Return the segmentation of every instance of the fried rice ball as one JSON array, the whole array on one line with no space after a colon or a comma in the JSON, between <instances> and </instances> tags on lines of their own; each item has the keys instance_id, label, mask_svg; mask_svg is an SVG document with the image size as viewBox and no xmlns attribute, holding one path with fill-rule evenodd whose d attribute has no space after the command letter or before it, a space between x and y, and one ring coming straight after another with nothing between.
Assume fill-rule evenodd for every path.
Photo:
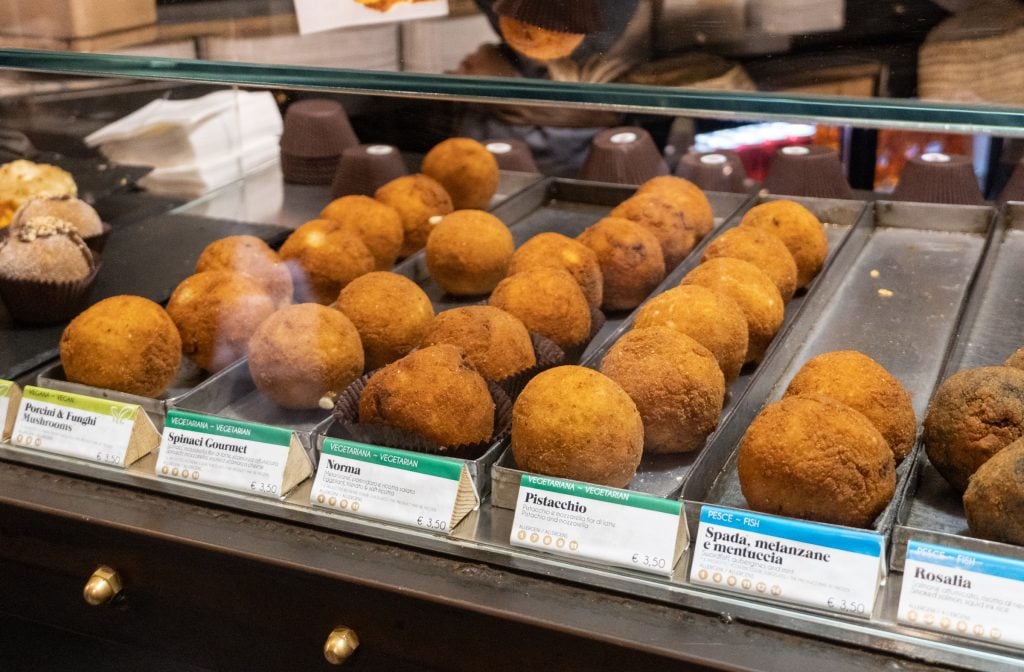
<instances>
[{"instance_id":1,"label":"fried rice ball","mask_svg":"<svg viewBox=\"0 0 1024 672\"><path fill-rule=\"evenodd\" d=\"M1024 440L1017 440L999 452L981 466L971 477L963 499L964 509L971 534L990 540L1020 545L1024 545Z\"/></svg>"},{"instance_id":2,"label":"fried rice ball","mask_svg":"<svg viewBox=\"0 0 1024 672\"><path fill-rule=\"evenodd\" d=\"M924 441L927 455L940 474L960 493L967 488L969 478L983 464L1004 448L1024 436L1024 371L1008 367L983 367L958 372L942 383L932 399L924 423Z\"/></svg>"},{"instance_id":3,"label":"fried rice ball","mask_svg":"<svg viewBox=\"0 0 1024 672\"><path fill-rule=\"evenodd\" d=\"M71 196L32 197L17 211L11 223L13 227L17 227L20 222L43 216L51 216L70 222L81 237L86 238L97 236L103 233L103 224L96 210L86 202Z\"/></svg>"},{"instance_id":4,"label":"fried rice ball","mask_svg":"<svg viewBox=\"0 0 1024 672\"><path fill-rule=\"evenodd\" d=\"M507 44L520 54L539 61L550 61L569 56L582 42L586 35L577 33L568 33L550 30L531 24L520 21L509 16L499 16L499 30Z\"/></svg>"},{"instance_id":5,"label":"fried rice ball","mask_svg":"<svg viewBox=\"0 0 1024 672\"><path fill-rule=\"evenodd\" d=\"M514 241L507 227L496 217L481 210L457 210L443 218L432 230L426 244L426 264L431 277L449 294L460 296L486 294L492 291L506 275L514 250Z\"/></svg>"},{"instance_id":6,"label":"fried rice ball","mask_svg":"<svg viewBox=\"0 0 1024 672\"><path fill-rule=\"evenodd\" d=\"M239 235L219 239L209 244L200 255L195 268L196 273L218 270L239 272L252 277L269 293L278 308L291 305L293 297L293 281L287 265L281 260L280 256L263 241L255 236Z\"/></svg>"},{"instance_id":7,"label":"fried rice ball","mask_svg":"<svg viewBox=\"0 0 1024 672\"><path fill-rule=\"evenodd\" d=\"M368 381L359 400L359 421L363 423L380 423L417 433L442 447L463 446L485 442L493 435L495 405L485 381L466 359L458 347L447 345L437 345L418 350L378 371Z\"/></svg>"},{"instance_id":8,"label":"fried rice ball","mask_svg":"<svg viewBox=\"0 0 1024 672\"><path fill-rule=\"evenodd\" d=\"M146 397L158 397L164 393L177 374L181 360L181 340L174 322L161 306L143 297L122 295L104 299L82 312L65 328L60 341L60 357L67 381Z\"/></svg>"},{"instance_id":9,"label":"fried rice ball","mask_svg":"<svg viewBox=\"0 0 1024 672\"><path fill-rule=\"evenodd\" d=\"M667 326L656 326L631 330L616 342L603 359L600 370L624 389L637 406L643 421L645 451L649 453L673 453L688 452L702 448L707 437L717 426L724 402L725 390L724 377L713 354L697 341Z\"/></svg>"},{"instance_id":10,"label":"fried rice ball","mask_svg":"<svg viewBox=\"0 0 1024 672\"><path fill-rule=\"evenodd\" d=\"M1024 370L1024 347L1020 347L1004 362L1004 366Z\"/></svg>"},{"instance_id":11,"label":"fried rice ball","mask_svg":"<svg viewBox=\"0 0 1024 672\"><path fill-rule=\"evenodd\" d=\"M784 304L780 293L770 278L751 263L737 259L723 257L709 260L701 264L685 276L681 284L694 284L728 296L741 308L748 325L748 349L745 362L759 362L784 320Z\"/></svg>"},{"instance_id":12,"label":"fried rice ball","mask_svg":"<svg viewBox=\"0 0 1024 672\"><path fill-rule=\"evenodd\" d=\"M765 273L777 287L784 302L789 302L795 293L797 277L797 267L792 255L779 237L768 231L752 227L735 227L723 233L711 242L705 250L702 261L720 257L736 258L752 263Z\"/></svg>"},{"instance_id":13,"label":"fried rice ball","mask_svg":"<svg viewBox=\"0 0 1024 672\"><path fill-rule=\"evenodd\" d=\"M886 440L898 465L911 451L916 433L916 419L909 394L900 382L882 366L869 357L857 351L835 351L816 356L807 362L790 382L785 395L803 395L815 393L827 396L847 405L867 417Z\"/></svg>"},{"instance_id":14,"label":"fried rice ball","mask_svg":"<svg viewBox=\"0 0 1024 672\"><path fill-rule=\"evenodd\" d=\"M797 267L797 288L807 287L823 267L828 253L828 242L825 230L820 220L809 210L796 202L787 200L776 200L759 205L747 211L739 225L763 229L772 233L779 237L792 254Z\"/></svg>"},{"instance_id":15,"label":"fried rice ball","mask_svg":"<svg viewBox=\"0 0 1024 672\"><path fill-rule=\"evenodd\" d=\"M249 276L231 271L206 271L188 277L176 287L167 305L167 311L180 333L183 354L205 371L217 372L247 354L249 340L258 326L276 310L275 302L262 286Z\"/></svg>"},{"instance_id":16,"label":"fried rice ball","mask_svg":"<svg viewBox=\"0 0 1024 672\"><path fill-rule=\"evenodd\" d=\"M499 168L496 158L479 142L470 138L456 137L443 141L432 148L424 158L421 169L423 173L437 180L450 195L455 210L472 209L485 209L497 191L499 182Z\"/></svg>"},{"instance_id":17,"label":"fried rice ball","mask_svg":"<svg viewBox=\"0 0 1024 672\"><path fill-rule=\"evenodd\" d=\"M488 301L489 305L506 311L521 320L528 330L541 334L564 349L580 345L589 338L591 327L591 312L582 291L568 272L553 268L535 268L507 277L498 284Z\"/></svg>"},{"instance_id":18,"label":"fried rice ball","mask_svg":"<svg viewBox=\"0 0 1024 672\"><path fill-rule=\"evenodd\" d=\"M336 222L353 228L358 234L375 259L375 270L382 271L389 270L395 263L401 250L404 237L404 231L399 213L392 207L367 196L359 195L348 195L334 200L321 211L320 218Z\"/></svg>"},{"instance_id":19,"label":"fried rice ball","mask_svg":"<svg viewBox=\"0 0 1024 672\"><path fill-rule=\"evenodd\" d=\"M624 488L633 477L642 457L644 438L644 425L636 405L620 385L603 374L588 368L576 366L561 366L540 373L527 384L513 406L511 449L518 467L529 472Z\"/></svg>"},{"instance_id":20,"label":"fried rice ball","mask_svg":"<svg viewBox=\"0 0 1024 672\"><path fill-rule=\"evenodd\" d=\"M434 316L433 306L428 296L418 285L405 277L391 272L371 272L354 280L341 291L335 306L350 319L357 329L364 349L366 370L374 370L401 358L418 346L428 331Z\"/></svg>"},{"instance_id":21,"label":"fried rice ball","mask_svg":"<svg viewBox=\"0 0 1024 672\"><path fill-rule=\"evenodd\" d=\"M644 226L656 236L662 249L666 270L674 269L689 253L697 243L697 235L685 218L683 211L672 205L670 201L656 193L645 193L636 195L622 202L611 211L610 217L624 218Z\"/></svg>"},{"instance_id":22,"label":"fried rice ball","mask_svg":"<svg viewBox=\"0 0 1024 672\"><path fill-rule=\"evenodd\" d=\"M466 306L444 311L435 317L421 343L422 347L444 344L453 345L460 348L469 362L486 380L501 381L536 365L537 361L532 341L526 327L518 318L503 310L489 306Z\"/></svg>"},{"instance_id":23,"label":"fried rice ball","mask_svg":"<svg viewBox=\"0 0 1024 672\"><path fill-rule=\"evenodd\" d=\"M712 206L703 191L695 184L683 178L669 175L651 178L637 189L637 194L656 194L667 200L684 213L687 224L694 232L698 240L702 238L712 231L714 227L714 216Z\"/></svg>"},{"instance_id":24,"label":"fried rice ball","mask_svg":"<svg viewBox=\"0 0 1024 672\"><path fill-rule=\"evenodd\" d=\"M357 329L345 315L338 311L318 304L307 303L289 306L278 311L261 324L250 339L248 364L253 382L260 391L278 405L288 409L314 409L319 407L323 398L332 400L362 374L364 366L363 350Z\"/></svg>"},{"instance_id":25,"label":"fried rice ball","mask_svg":"<svg viewBox=\"0 0 1024 672\"><path fill-rule=\"evenodd\" d=\"M454 209L450 196L441 184L432 178L422 174L414 174L396 178L377 189L374 196L377 200L395 209L400 215L404 233L399 256L406 257L416 252L424 247L434 224L433 218L451 213Z\"/></svg>"},{"instance_id":26,"label":"fried rice ball","mask_svg":"<svg viewBox=\"0 0 1024 672\"><path fill-rule=\"evenodd\" d=\"M725 383L729 384L737 378L745 361L748 344L748 330L746 318L739 305L725 294L715 292L698 285L682 285L664 292L650 299L639 310L632 326L637 329L659 326L666 326L690 337L708 349L715 357L724 376Z\"/></svg>"},{"instance_id":27,"label":"fried rice ball","mask_svg":"<svg viewBox=\"0 0 1024 672\"><path fill-rule=\"evenodd\" d=\"M599 261L593 250L578 241L558 233L546 232L532 237L516 250L509 265L508 275L535 268L560 268L570 273L580 286L590 306L600 308L603 298L603 278Z\"/></svg>"},{"instance_id":28,"label":"fried rice ball","mask_svg":"<svg viewBox=\"0 0 1024 672\"><path fill-rule=\"evenodd\" d=\"M807 519L819 522L858 527L869 527L894 496L896 481L895 465L892 454L884 439L867 418L853 409L829 397L812 394L791 396L767 406L750 425L740 444L738 460L738 475L743 494L752 509L766 513Z\"/></svg>"},{"instance_id":29,"label":"fried rice ball","mask_svg":"<svg viewBox=\"0 0 1024 672\"><path fill-rule=\"evenodd\" d=\"M611 217L606 217L590 227L579 236L578 240L595 252L601 267L603 282L603 308L610 310L631 310L640 304L658 285L664 278L666 273L664 258L658 238L645 227L626 219Z\"/></svg>"},{"instance_id":30,"label":"fried rice ball","mask_svg":"<svg viewBox=\"0 0 1024 672\"><path fill-rule=\"evenodd\" d=\"M375 262L372 254L354 229L328 220L317 219L306 223L296 229L280 248L280 257L288 264L292 275L296 300L300 302L313 302L327 305L334 301L343 287L356 278L373 270Z\"/></svg>"}]
</instances>

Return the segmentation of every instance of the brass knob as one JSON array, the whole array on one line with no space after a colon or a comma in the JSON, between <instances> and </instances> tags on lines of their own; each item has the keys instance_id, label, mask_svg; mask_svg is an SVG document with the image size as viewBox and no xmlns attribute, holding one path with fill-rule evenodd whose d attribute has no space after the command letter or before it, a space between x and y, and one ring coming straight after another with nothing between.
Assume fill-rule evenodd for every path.
<instances>
[{"instance_id":1,"label":"brass knob","mask_svg":"<svg viewBox=\"0 0 1024 672\"><path fill-rule=\"evenodd\" d=\"M331 665L339 666L346 662L352 655L359 646L359 640L357 634L352 629L345 627L337 627L329 635L325 643L323 651L326 659Z\"/></svg>"},{"instance_id":2,"label":"brass knob","mask_svg":"<svg viewBox=\"0 0 1024 672\"><path fill-rule=\"evenodd\" d=\"M98 606L109 603L122 589L122 583L119 574L111 568L106 566L100 566L93 573L87 582L83 590L83 597L88 604Z\"/></svg>"}]
</instances>

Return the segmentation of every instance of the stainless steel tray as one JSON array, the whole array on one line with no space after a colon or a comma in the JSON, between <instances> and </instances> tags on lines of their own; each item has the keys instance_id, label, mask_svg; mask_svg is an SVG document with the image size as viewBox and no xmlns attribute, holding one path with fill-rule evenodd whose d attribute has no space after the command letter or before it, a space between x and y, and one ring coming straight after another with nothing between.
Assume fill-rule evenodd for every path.
<instances>
[{"instance_id":1,"label":"stainless steel tray","mask_svg":"<svg viewBox=\"0 0 1024 672\"><path fill-rule=\"evenodd\" d=\"M774 341L780 342L808 299L824 282L824 278L834 273L843 274L843 268L836 268L836 263L851 231L867 210L864 202L832 199L793 198L814 212L826 225L830 251L826 267L808 290L799 292L786 307L785 319ZM675 497L701 452L671 455L645 456L628 488L661 497ZM504 508L514 508L518 499L519 483L524 472L517 468L510 449L505 451L493 469L492 505ZM678 285L685 275L699 264L704 250L714 237L737 225L748 208L771 199L762 198L750 201L697 247L693 253L679 265L653 293L652 297ZM628 331L636 315L636 310L612 324L606 324L583 356L582 364L596 368L615 341ZM747 366L729 387L720 421L721 425L729 418L763 364L759 367Z\"/></svg>"},{"instance_id":2,"label":"stainless steel tray","mask_svg":"<svg viewBox=\"0 0 1024 672\"><path fill-rule=\"evenodd\" d=\"M997 366L1024 343L1024 303L1020 296L1020 283L1024 275L1024 204L1009 204L1004 211L1003 224L995 233L985 264L974 289L954 347L943 373L943 379L960 370L984 366ZM922 447L914 463L907 494L898 511L891 552L891 565L895 570L903 571L908 541L914 540L1024 560L1024 547L975 538L970 534L964 514L961 496L952 489L931 464Z\"/></svg>"},{"instance_id":3,"label":"stainless steel tray","mask_svg":"<svg viewBox=\"0 0 1024 672\"><path fill-rule=\"evenodd\" d=\"M736 467L738 445L749 424L766 404L781 397L793 375L810 359L827 351L854 349L871 356L899 379L911 394L915 413L920 421L952 341L973 280L979 268L996 213L992 208L877 202L870 227L861 230L869 236L849 269L834 292L823 292L815 295L786 339L766 363L731 418L718 429L684 485L681 497L691 504L708 503L742 509L748 508L741 492ZM888 535L914 460L913 453L897 469L897 488L893 498L871 527L877 532Z\"/></svg>"}]
</instances>

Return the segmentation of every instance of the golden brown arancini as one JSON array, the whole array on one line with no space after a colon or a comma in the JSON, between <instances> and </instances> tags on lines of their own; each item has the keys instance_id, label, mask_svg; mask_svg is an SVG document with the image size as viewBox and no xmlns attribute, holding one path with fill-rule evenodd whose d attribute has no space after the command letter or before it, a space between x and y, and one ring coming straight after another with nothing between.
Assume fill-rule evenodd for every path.
<instances>
[{"instance_id":1,"label":"golden brown arancini","mask_svg":"<svg viewBox=\"0 0 1024 672\"><path fill-rule=\"evenodd\" d=\"M777 287L784 302L788 302L796 291L797 267L792 255L779 237L768 231L753 227L734 227L720 235L709 244L705 251L702 261L720 257L727 257L739 259L752 263L765 273Z\"/></svg>"},{"instance_id":2,"label":"golden brown arancini","mask_svg":"<svg viewBox=\"0 0 1024 672\"><path fill-rule=\"evenodd\" d=\"M434 146L424 157L421 170L424 174L433 178L443 186L451 198L454 209L485 209L497 191L499 180L499 168L496 158L488 151L484 145L470 138L457 137L448 139Z\"/></svg>"},{"instance_id":3,"label":"golden brown arancini","mask_svg":"<svg viewBox=\"0 0 1024 672\"><path fill-rule=\"evenodd\" d=\"M252 277L269 293L278 308L291 305L293 297L293 281L287 265L281 260L280 256L263 241L255 236L239 235L219 239L209 244L200 255L195 268L196 273L218 270L239 272Z\"/></svg>"},{"instance_id":4,"label":"golden brown arancini","mask_svg":"<svg viewBox=\"0 0 1024 672\"><path fill-rule=\"evenodd\" d=\"M958 372L942 383L931 400L924 423L925 448L929 459L943 477L959 492L964 491L972 474L983 464L1005 447L1024 436L1024 371L1009 367L982 367Z\"/></svg>"},{"instance_id":5,"label":"golden brown arancini","mask_svg":"<svg viewBox=\"0 0 1024 672\"><path fill-rule=\"evenodd\" d=\"M664 292L650 299L639 309L633 324L636 329L658 326L669 327L694 339L708 349L715 357L723 373L727 385L737 378L745 361L748 344L748 328L746 318L739 305L725 294L714 292L698 285L682 285Z\"/></svg>"},{"instance_id":6,"label":"golden brown arancini","mask_svg":"<svg viewBox=\"0 0 1024 672\"><path fill-rule=\"evenodd\" d=\"M657 237L643 226L622 218L606 217L584 231L577 239L596 253L601 268L603 280L603 308L610 310L631 310L640 304L657 286L664 278L666 273L664 259Z\"/></svg>"},{"instance_id":7,"label":"golden brown arancini","mask_svg":"<svg viewBox=\"0 0 1024 672\"><path fill-rule=\"evenodd\" d=\"M681 285L696 284L729 297L740 307L747 321L748 329L748 349L745 362L759 362L784 320L784 304L780 293L770 278L751 263L737 259L723 257L709 260L701 264L685 276Z\"/></svg>"},{"instance_id":8,"label":"golden brown arancini","mask_svg":"<svg viewBox=\"0 0 1024 672\"><path fill-rule=\"evenodd\" d=\"M537 268L560 268L570 273L580 286L590 306L600 308L603 298L603 278L596 254L589 248L578 241L558 233L546 232L532 237L516 250L509 265L508 274L512 275L527 270Z\"/></svg>"},{"instance_id":9,"label":"golden brown arancini","mask_svg":"<svg viewBox=\"0 0 1024 672\"><path fill-rule=\"evenodd\" d=\"M643 226L653 233L658 240L662 250L666 271L673 269L686 257L696 244L697 236L693 229L686 220L683 212L662 196L656 193L646 193L636 195L622 202L612 210L609 216L627 219Z\"/></svg>"},{"instance_id":10,"label":"golden brown arancini","mask_svg":"<svg viewBox=\"0 0 1024 672\"><path fill-rule=\"evenodd\" d=\"M287 409L313 409L319 407L321 399L333 399L361 375L364 367L363 349L356 328L348 318L339 311L317 304L308 303L292 305L276 312L259 326L249 342L249 367L252 379L258 389L275 403Z\"/></svg>"},{"instance_id":11,"label":"golden brown arancini","mask_svg":"<svg viewBox=\"0 0 1024 672\"><path fill-rule=\"evenodd\" d=\"M403 241L399 256L406 257L423 248L433 227L432 219L452 212L454 208L450 197L442 185L432 178L422 174L414 174L396 178L377 189L374 196L379 201L393 208L399 213L404 231Z\"/></svg>"},{"instance_id":12,"label":"golden brown arancini","mask_svg":"<svg viewBox=\"0 0 1024 672\"><path fill-rule=\"evenodd\" d=\"M334 200L321 211L319 218L337 222L351 227L356 231L375 259L375 270L382 271L389 270L395 263L401 250L404 237L404 231L399 213L392 207L367 196L359 195L348 195Z\"/></svg>"},{"instance_id":13,"label":"golden brown arancini","mask_svg":"<svg viewBox=\"0 0 1024 672\"><path fill-rule=\"evenodd\" d=\"M341 289L354 279L373 270L375 263L373 256L358 234L353 228L331 221L318 219L306 223L296 229L280 248L280 256L288 265L293 277L295 299L300 302L313 302L327 305L334 301Z\"/></svg>"},{"instance_id":14,"label":"golden brown arancini","mask_svg":"<svg viewBox=\"0 0 1024 672\"><path fill-rule=\"evenodd\" d=\"M495 404L484 379L466 360L458 346L439 345L420 349L378 371L368 381L359 400L359 422L385 424L416 433L442 447L464 446L488 441L494 432Z\"/></svg>"},{"instance_id":15,"label":"golden brown arancini","mask_svg":"<svg viewBox=\"0 0 1024 672\"><path fill-rule=\"evenodd\" d=\"M64 330L60 343L60 356L66 379L71 382L147 397L157 397L164 393L176 376L181 360L181 340L175 324L161 306L143 297L122 295L102 300L78 315Z\"/></svg>"},{"instance_id":16,"label":"golden brown arancini","mask_svg":"<svg viewBox=\"0 0 1024 672\"><path fill-rule=\"evenodd\" d=\"M167 305L167 311L180 333L183 354L204 370L215 373L247 354L249 340L261 322L276 310L276 305L265 289L249 276L231 271L206 271L188 277L176 287Z\"/></svg>"},{"instance_id":17,"label":"golden brown arancini","mask_svg":"<svg viewBox=\"0 0 1024 672\"><path fill-rule=\"evenodd\" d=\"M886 440L897 464L908 455L913 446L916 430L916 419L909 394L899 381L883 367L872 359L857 351L836 351L815 356L804 365L789 383L785 396L800 395L815 393L830 397L853 408L868 418Z\"/></svg>"},{"instance_id":18,"label":"golden brown arancini","mask_svg":"<svg viewBox=\"0 0 1024 672\"><path fill-rule=\"evenodd\" d=\"M449 294L461 296L486 294L492 291L505 276L514 251L514 241L507 227L496 217L481 210L458 210L446 216L433 227L426 244L426 264L431 277Z\"/></svg>"},{"instance_id":19,"label":"golden brown arancini","mask_svg":"<svg viewBox=\"0 0 1024 672\"><path fill-rule=\"evenodd\" d=\"M590 310L582 291L568 272L553 268L535 268L507 277L498 284L488 301L489 305L506 311L518 318L529 330L545 336L564 349L571 348L585 342L590 337L591 321Z\"/></svg>"},{"instance_id":20,"label":"golden brown arancini","mask_svg":"<svg viewBox=\"0 0 1024 672\"><path fill-rule=\"evenodd\" d=\"M508 16L499 16L499 30L508 45L521 54L530 58L541 61L550 61L569 56L582 42L586 35L575 33L566 33L550 30L531 24L523 22Z\"/></svg>"},{"instance_id":21,"label":"golden brown arancini","mask_svg":"<svg viewBox=\"0 0 1024 672\"><path fill-rule=\"evenodd\" d=\"M711 352L695 340L667 326L656 326L631 330L616 342L603 359L600 370L624 389L637 406L643 421L645 451L651 453L676 453L693 451L702 447L707 437L717 426L724 402L725 388L724 376Z\"/></svg>"},{"instance_id":22,"label":"golden brown arancini","mask_svg":"<svg viewBox=\"0 0 1024 672\"><path fill-rule=\"evenodd\" d=\"M695 233L698 241L714 229L714 216L712 206L703 191L695 184L683 178L669 175L652 178L640 186L637 191L638 194L656 194L667 200L684 213L687 224Z\"/></svg>"},{"instance_id":23,"label":"golden brown arancini","mask_svg":"<svg viewBox=\"0 0 1024 672\"><path fill-rule=\"evenodd\" d=\"M968 525L972 534L990 540L1020 545L1024 545L1024 460L1024 440L1017 440L996 454L982 465L970 478L963 500Z\"/></svg>"},{"instance_id":24,"label":"golden brown arancini","mask_svg":"<svg viewBox=\"0 0 1024 672\"><path fill-rule=\"evenodd\" d=\"M863 415L842 403L821 395L797 395L768 405L751 423L739 446L738 473L743 494L752 509L772 514L789 516L840 525L868 527L888 504L895 491L896 477L894 460L885 439Z\"/></svg>"},{"instance_id":25,"label":"golden brown arancini","mask_svg":"<svg viewBox=\"0 0 1024 672\"><path fill-rule=\"evenodd\" d=\"M1024 346L1018 349L1004 362L1004 366L1010 367L1022 370L1024 370Z\"/></svg>"},{"instance_id":26,"label":"golden brown arancini","mask_svg":"<svg viewBox=\"0 0 1024 672\"><path fill-rule=\"evenodd\" d=\"M458 346L466 358L485 379L499 382L536 365L536 356L529 333L521 321L506 311L490 306L466 306L444 311L435 317L422 341L422 347L444 344Z\"/></svg>"},{"instance_id":27,"label":"golden brown arancini","mask_svg":"<svg viewBox=\"0 0 1024 672\"><path fill-rule=\"evenodd\" d=\"M793 201L785 200L776 200L759 205L746 212L739 225L758 228L771 232L780 238L792 255L797 267L797 288L806 287L822 269L828 253L828 242L824 227L815 215L803 206Z\"/></svg>"},{"instance_id":28,"label":"golden brown arancini","mask_svg":"<svg viewBox=\"0 0 1024 672\"><path fill-rule=\"evenodd\" d=\"M371 272L354 280L341 291L335 306L350 319L357 329L363 346L367 370L374 370L401 358L418 346L427 332L434 317L433 307L429 298L421 288L406 277L390 272Z\"/></svg>"},{"instance_id":29,"label":"golden brown arancini","mask_svg":"<svg viewBox=\"0 0 1024 672\"><path fill-rule=\"evenodd\" d=\"M643 422L635 404L621 387L607 376L588 368L576 366L561 366L540 373L527 384L514 404L511 435L511 449L518 467L529 472L584 481L614 487L625 487L636 472L643 452L644 434Z\"/></svg>"},{"instance_id":30,"label":"golden brown arancini","mask_svg":"<svg viewBox=\"0 0 1024 672\"><path fill-rule=\"evenodd\" d=\"M32 198L25 202L15 214L11 222L11 226L16 228L19 224L40 216L51 216L70 222L81 237L86 238L100 235L103 231L103 224L96 210L86 202L71 196L48 196Z\"/></svg>"}]
</instances>

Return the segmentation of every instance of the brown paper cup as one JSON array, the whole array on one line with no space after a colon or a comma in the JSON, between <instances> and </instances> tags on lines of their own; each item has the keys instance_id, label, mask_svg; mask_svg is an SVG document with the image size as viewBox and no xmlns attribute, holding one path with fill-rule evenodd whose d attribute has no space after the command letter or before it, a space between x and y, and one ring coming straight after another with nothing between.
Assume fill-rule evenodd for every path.
<instances>
[{"instance_id":1,"label":"brown paper cup","mask_svg":"<svg viewBox=\"0 0 1024 672\"><path fill-rule=\"evenodd\" d=\"M655 177L669 174L669 168L648 132L639 127L615 127L601 132L593 139L589 152L578 177L585 180L620 184L639 185Z\"/></svg>"},{"instance_id":2,"label":"brown paper cup","mask_svg":"<svg viewBox=\"0 0 1024 672\"><path fill-rule=\"evenodd\" d=\"M90 237L83 238L83 240L90 249L97 254L102 253L108 241L113 229L111 225L103 221L101 233Z\"/></svg>"},{"instance_id":3,"label":"brown paper cup","mask_svg":"<svg viewBox=\"0 0 1024 672\"><path fill-rule=\"evenodd\" d=\"M692 182L705 191L744 193L748 191L745 169L738 155L730 150L705 153L687 153L678 163L675 174Z\"/></svg>"},{"instance_id":4,"label":"brown paper cup","mask_svg":"<svg viewBox=\"0 0 1024 672\"><path fill-rule=\"evenodd\" d=\"M972 205L984 205L984 200L970 158L966 156L937 153L927 153L909 160L903 170L893 194L894 200L947 204Z\"/></svg>"},{"instance_id":5,"label":"brown paper cup","mask_svg":"<svg viewBox=\"0 0 1024 672\"><path fill-rule=\"evenodd\" d=\"M339 157L345 148L359 144L345 111L341 104L333 100L323 99L308 99L295 102L286 111L280 145L282 154L297 157Z\"/></svg>"},{"instance_id":6,"label":"brown paper cup","mask_svg":"<svg viewBox=\"0 0 1024 672\"><path fill-rule=\"evenodd\" d=\"M93 254L97 261L93 272L83 280L68 282L51 282L0 278L0 296L12 318L21 323L37 325L56 324L70 320L86 307L88 296L100 269L99 255Z\"/></svg>"},{"instance_id":7,"label":"brown paper cup","mask_svg":"<svg viewBox=\"0 0 1024 672\"><path fill-rule=\"evenodd\" d=\"M485 141L484 146L495 157L500 170L530 173L540 173L535 163L532 152L527 144L521 140L511 139L498 139Z\"/></svg>"},{"instance_id":8,"label":"brown paper cup","mask_svg":"<svg viewBox=\"0 0 1024 672\"><path fill-rule=\"evenodd\" d=\"M506 392L510 398L514 401L532 378L544 371L566 363L566 354L558 345L540 334L530 333L531 340L535 351L536 364L522 371L497 382Z\"/></svg>"},{"instance_id":9,"label":"brown paper cup","mask_svg":"<svg viewBox=\"0 0 1024 672\"><path fill-rule=\"evenodd\" d=\"M394 179L408 174L407 168L398 149L391 145L358 145L344 150L334 172L331 187L332 199L348 195L360 195L373 196L378 188Z\"/></svg>"},{"instance_id":10,"label":"brown paper cup","mask_svg":"<svg viewBox=\"0 0 1024 672\"><path fill-rule=\"evenodd\" d=\"M795 145L782 148L774 157L764 185L768 192L782 195L825 198L852 199L853 193L845 176L837 152L831 148L819 145L809 146Z\"/></svg>"},{"instance_id":11,"label":"brown paper cup","mask_svg":"<svg viewBox=\"0 0 1024 672\"><path fill-rule=\"evenodd\" d=\"M999 202L1004 203L1008 201L1024 201L1024 158L1016 166L1006 186L1000 195Z\"/></svg>"}]
</instances>

